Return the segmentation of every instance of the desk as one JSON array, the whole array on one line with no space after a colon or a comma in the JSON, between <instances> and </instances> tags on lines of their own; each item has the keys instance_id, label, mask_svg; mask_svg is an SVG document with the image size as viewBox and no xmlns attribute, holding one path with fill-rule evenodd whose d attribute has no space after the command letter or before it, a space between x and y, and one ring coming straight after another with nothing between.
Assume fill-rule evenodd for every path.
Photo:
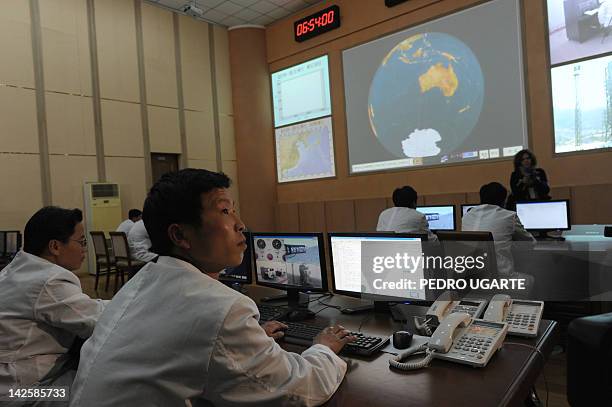
<instances>
[{"instance_id":1,"label":"desk","mask_svg":"<svg viewBox=\"0 0 612 407\"><path fill-rule=\"evenodd\" d=\"M523 339L516 337L506 337L506 345L494 355L487 367L480 369L445 361L434 359L429 367L416 371L406 372L390 369L388 362L392 355L381 353L372 358L352 357L352 365L345 379L336 393L326 405L331 406L455 406L459 405L480 406L521 406L543 368L545 362L538 352L524 345L536 347L548 358L558 338L558 330L554 321L543 320L540 325L538 337L534 339ZM318 325L330 325L338 322L350 330L357 330L361 324L361 331L368 334L386 336L401 328L401 324L392 321L389 315L374 313L345 315L332 308L324 309L317 301L313 301L310 308L316 312L323 309L311 323ZM247 286L248 294L256 300L271 293L271 289L255 286ZM322 300L325 304L340 305L354 305L355 300L347 297L336 296ZM289 351L301 352L304 348L289 344L282 344Z\"/></svg>"}]
</instances>

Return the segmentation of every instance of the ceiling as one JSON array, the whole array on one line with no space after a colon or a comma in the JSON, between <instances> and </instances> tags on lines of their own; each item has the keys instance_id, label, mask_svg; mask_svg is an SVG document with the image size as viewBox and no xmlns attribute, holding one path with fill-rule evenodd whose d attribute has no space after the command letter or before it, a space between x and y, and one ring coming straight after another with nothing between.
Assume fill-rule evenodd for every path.
<instances>
[{"instance_id":1,"label":"ceiling","mask_svg":"<svg viewBox=\"0 0 612 407\"><path fill-rule=\"evenodd\" d=\"M149 3L159 5L177 12L183 13L183 10L186 5L193 4L204 12L198 19L228 27L247 24L263 25L264 26L281 19L293 13L304 9L322 1L320 0L145 0Z\"/></svg>"}]
</instances>

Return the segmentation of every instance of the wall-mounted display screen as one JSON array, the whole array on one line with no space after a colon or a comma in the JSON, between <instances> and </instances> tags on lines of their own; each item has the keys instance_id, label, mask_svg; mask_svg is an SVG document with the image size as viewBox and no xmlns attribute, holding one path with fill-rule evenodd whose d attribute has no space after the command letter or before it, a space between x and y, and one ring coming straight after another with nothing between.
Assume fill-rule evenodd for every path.
<instances>
[{"instance_id":1,"label":"wall-mounted display screen","mask_svg":"<svg viewBox=\"0 0 612 407\"><path fill-rule=\"evenodd\" d=\"M331 117L301 123L276 129L275 134L278 183L329 177L335 176L332 125Z\"/></svg>"},{"instance_id":2,"label":"wall-mounted display screen","mask_svg":"<svg viewBox=\"0 0 612 407\"><path fill-rule=\"evenodd\" d=\"M274 124L276 128L303 121L330 115L331 109L328 64L328 57L325 55L320 57L271 74L274 115Z\"/></svg>"},{"instance_id":3,"label":"wall-mounted display screen","mask_svg":"<svg viewBox=\"0 0 612 407\"><path fill-rule=\"evenodd\" d=\"M588 150L612 147L612 55L575 63L554 67L551 71L555 140L555 153L561 153L582 150ZM612 37L609 42L612 46Z\"/></svg>"},{"instance_id":4,"label":"wall-mounted display screen","mask_svg":"<svg viewBox=\"0 0 612 407\"><path fill-rule=\"evenodd\" d=\"M547 8L549 37L550 61L553 66L580 59L583 59L612 52L612 1L608 0L547 0Z\"/></svg>"},{"instance_id":5,"label":"wall-mounted display screen","mask_svg":"<svg viewBox=\"0 0 612 407\"><path fill-rule=\"evenodd\" d=\"M527 135L521 39L520 6L517 0L494 0L459 12L343 51L343 61L350 172L354 173L492 159L511 156L527 145Z\"/></svg>"}]
</instances>

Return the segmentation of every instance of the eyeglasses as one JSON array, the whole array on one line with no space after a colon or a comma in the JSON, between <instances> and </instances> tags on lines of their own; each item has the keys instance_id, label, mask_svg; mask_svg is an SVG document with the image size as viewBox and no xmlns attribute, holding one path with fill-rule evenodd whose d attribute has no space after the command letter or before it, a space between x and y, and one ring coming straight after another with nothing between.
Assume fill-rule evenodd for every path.
<instances>
[{"instance_id":1,"label":"eyeglasses","mask_svg":"<svg viewBox=\"0 0 612 407\"><path fill-rule=\"evenodd\" d=\"M88 242L86 238L82 238L84 239L69 239L76 242L80 244L80 246L84 248L87 247Z\"/></svg>"}]
</instances>

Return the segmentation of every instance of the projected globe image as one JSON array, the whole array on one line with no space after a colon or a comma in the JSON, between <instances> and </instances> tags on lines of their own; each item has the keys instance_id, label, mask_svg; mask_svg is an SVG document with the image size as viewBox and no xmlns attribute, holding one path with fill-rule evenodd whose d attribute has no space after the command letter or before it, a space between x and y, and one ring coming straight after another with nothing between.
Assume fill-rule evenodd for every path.
<instances>
[{"instance_id":1,"label":"projected globe image","mask_svg":"<svg viewBox=\"0 0 612 407\"><path fill-rule=\"evenodd\" d=\"M397 44L382 61L374 76L369 90L368 113L372 130L385 149L398 158L431 157L454 152L470 134L478 121L482 108L484 92L484 78L479 62L470 48L460 40L448 34L432 32L412 36Z\"/></svg>"}]
</instances>

